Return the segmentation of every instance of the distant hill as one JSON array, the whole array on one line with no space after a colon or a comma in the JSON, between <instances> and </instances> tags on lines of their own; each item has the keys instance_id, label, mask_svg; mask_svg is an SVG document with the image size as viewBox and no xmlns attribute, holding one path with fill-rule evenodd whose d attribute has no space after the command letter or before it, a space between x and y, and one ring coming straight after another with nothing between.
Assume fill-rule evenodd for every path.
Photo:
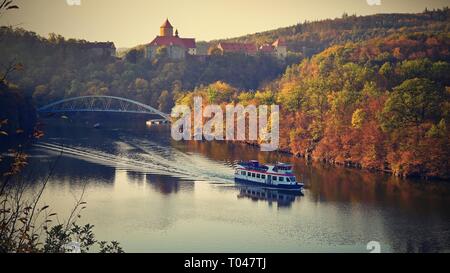
<instances>
[{"instance_id":1,"label":"distant hill","mask_svg":"<svg viewBox=\"0 0 450 273\"><path fill-rule=\"evenodd\" d=\"M221 41L236 42L251 42L260 45L266 43L271 43L279 38L284 39L291 51L301 53L308 58L335 44L343 44L347 42L357 42L379 37L386 37L394 33L404 33L446 31L450 29L449 10L447 6L445 8L431 11L427 10L421 13L415 14L379 14L367 16L360 16L344 14L341 18L329 19L318 21L300 23L296 25L234 38L211 41L210 44L216 44Z\"/></svg>"}]
</instances>

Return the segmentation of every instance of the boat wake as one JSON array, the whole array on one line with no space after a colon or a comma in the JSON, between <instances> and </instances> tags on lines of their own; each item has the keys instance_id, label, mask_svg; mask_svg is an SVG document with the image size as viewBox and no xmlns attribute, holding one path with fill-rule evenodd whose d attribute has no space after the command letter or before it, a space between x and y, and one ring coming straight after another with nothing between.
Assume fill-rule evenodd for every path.
<instances>
[{"instance_id":1,"label":"boat wake","mask_svg":"<svg viewBox=\"0 0 450 273\"><path fill-rule=\"evenodd\" d=\"M128 142L118 141L109 146L108 151L90 147L70 145L63 145L60 143L44 142L40 142L34 145L34 147L48 153L55 154L63 153L63 156L71 157L93 163L111 167L121 170L139 172L145 174L165 175L178 178L183 180L198 181L203 181L227 184L233 182L233 172L232 163L228 162L222 163L210 160L202 155L198 154L185 153L171 147L164 147L156 143L134 139Z\"/></svg>"}]
</instances>

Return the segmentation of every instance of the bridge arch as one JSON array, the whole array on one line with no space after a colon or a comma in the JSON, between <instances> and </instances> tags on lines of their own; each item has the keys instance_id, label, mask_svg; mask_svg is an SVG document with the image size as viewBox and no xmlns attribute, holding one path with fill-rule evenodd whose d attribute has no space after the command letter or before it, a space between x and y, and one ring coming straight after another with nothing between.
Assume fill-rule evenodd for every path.
<instances>
[{"instance_id":1,"label":"bridge arch","mask_svg":"<svg viewBox=\"0 0 450 273\"><path fill-rule=\"evenodd\" d=\"M52 103L38 109L38 113L59 113L82 112L99 112L122 113L129 113L144 114L159 115L165 120L169 120L169 114L164 113L150 106L133 100L114 96L97 96L82 96L64 99Z\"/></svg>"}]
</instances>

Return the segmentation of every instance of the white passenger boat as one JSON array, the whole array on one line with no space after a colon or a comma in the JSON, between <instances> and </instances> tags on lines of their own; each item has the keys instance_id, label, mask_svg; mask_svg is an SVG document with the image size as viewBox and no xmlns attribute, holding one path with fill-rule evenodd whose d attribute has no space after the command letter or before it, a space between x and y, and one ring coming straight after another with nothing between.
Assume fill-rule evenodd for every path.
<instances>
[{"instance_id":1,"label":"white passenger boat","mask_svg":"<svg viewBox=\"0 0 450 273\"><path fill-rule=\"evenodd\" d=\"M238 164L235 170L235 181L245 183L267 187L280 189L289 190L303 191L304 184L297 181L293 171L292 165L284 163L278 163L274 165L268 165L262 164L257 161L252 161L248 162L242 162Z\"/></svg>"}]
</instances>

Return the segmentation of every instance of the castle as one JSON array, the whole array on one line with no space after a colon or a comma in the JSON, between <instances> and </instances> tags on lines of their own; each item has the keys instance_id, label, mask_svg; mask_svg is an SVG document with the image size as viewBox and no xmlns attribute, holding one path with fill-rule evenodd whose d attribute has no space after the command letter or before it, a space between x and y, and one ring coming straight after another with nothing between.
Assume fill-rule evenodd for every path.
<instances>
[{"instance_id":1,"label":"castle","mask_svg":"<svg viewBox=\"0 0 450 273\"><path fill-rule=\"evenodd\" d=\"M179 35L178 30L176 30L174 35L173 27L167 18L164 24L160 28L160 35L155 38L152 42L145 47L145 57L149 59L153 59L156 57L159 47L165 47L167 51L168 56L170 59L179 60L185 59L186 55L197 55L196 43L194 38L180 38Z\"/></svg>"},{"instance_id":2,"label":"castle","mask_svg":"<svg viewBox=\"0 0 450 273\"><path fill-rule=\"evenodd\" d=\"M287 46L285 42L279 39L272 44L264 44L259 47L255 44L251 43L237 43L221 42L215 47L209 51L213 54L219 54L221 55L229 53L240 53L248 55L265 54L272 55L280 59L285 59L287 56Z\"/></svg>"},{"instance_id":3,"label":"castle","mask_svg":"<svg viewBox=\"0 0 450 273\"><path fill-rule=\"evenodd\" d=\"M159 47L165 47L167 56L171 59L176 60L182 60L186 58L186 56L194 56L198 55L195 38L180 38L177 29L174 34L174 29L168 19L167 19L160 28L160 35L156 37L153 41L145 46L145 58L150 59L156 58ZM248 55L264 54L271 55L283 60L287 57L287 45L280 38L272 44L264 44L259 47L255 44L251 43L236 43L222 42L210 48L209 55L223 55L229 53L240 53ZM202 54L199 55L206 55L206 52Z\"/></svg>"}]
</instances>

